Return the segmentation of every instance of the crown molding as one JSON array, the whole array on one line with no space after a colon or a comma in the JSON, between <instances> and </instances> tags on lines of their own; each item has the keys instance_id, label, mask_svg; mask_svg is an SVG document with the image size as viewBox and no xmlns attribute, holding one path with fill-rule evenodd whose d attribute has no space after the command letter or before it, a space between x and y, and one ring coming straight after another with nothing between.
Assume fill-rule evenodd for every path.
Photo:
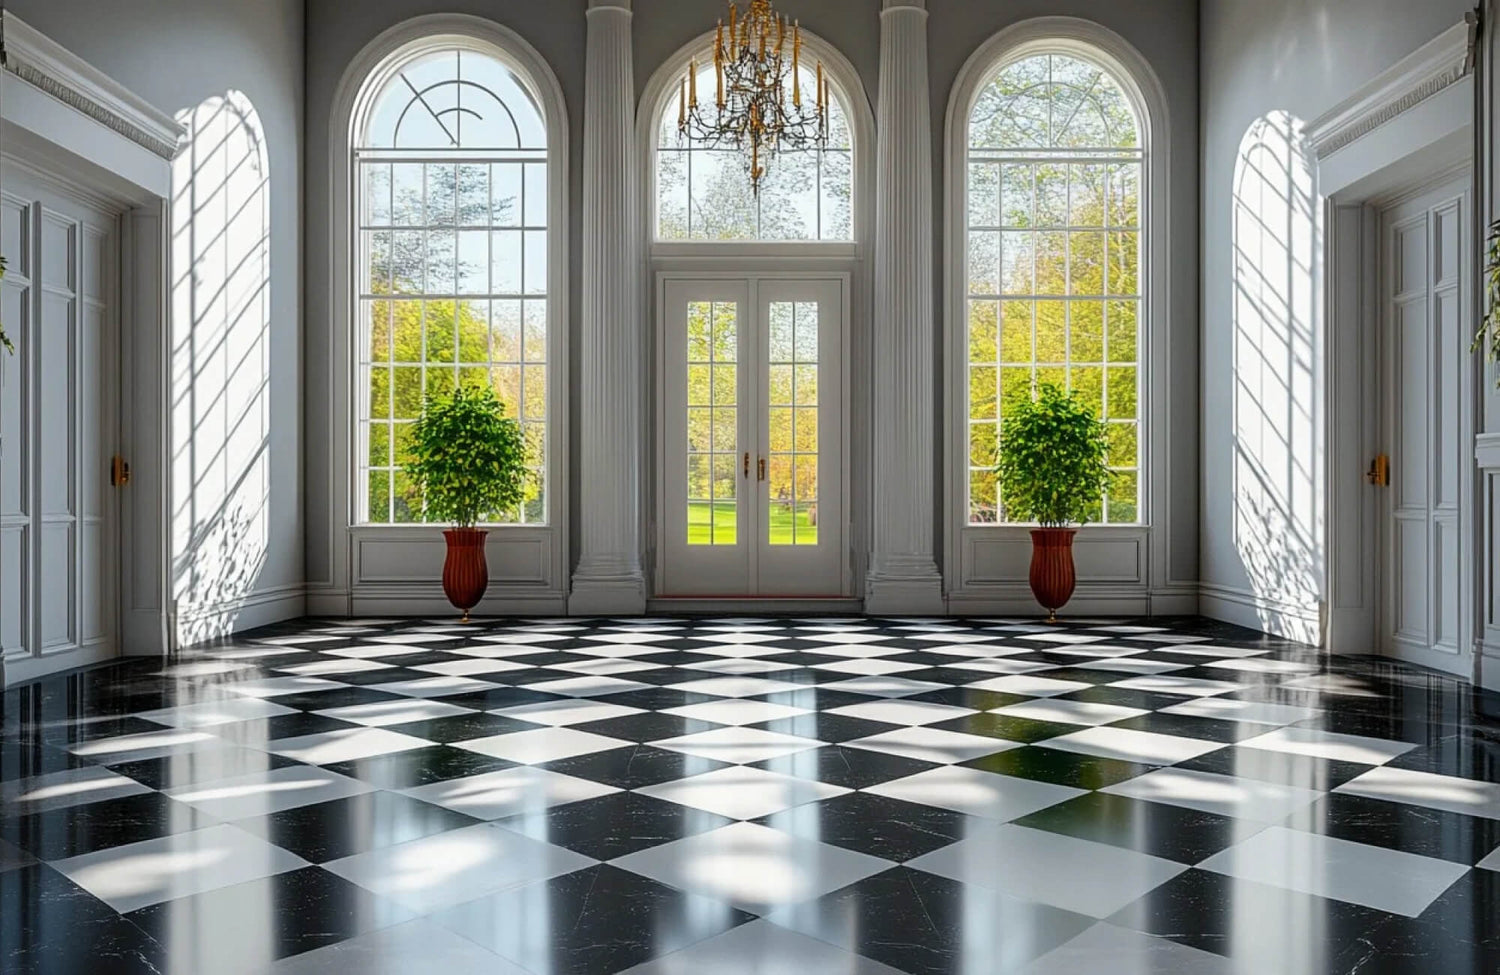
<instances>
[{"instance_id":1,"label":"crown molding","mask_svg":"<svg viewBox=\"0 0 1500 975\"><path fill-rule=\"evenodd\" d=\"M174 119L8 11L0 10L0 68L164 159L171 160L176 154L186 131Z\"/></svg>"},{"instance_id":2,"label":"crown molding","mask_svg":"<svg viewBox=\"0 0 1500 975\"><path fill-rule=\"evenodd\" d=\"M1469 25L1461 21L1389 68L1330 110L1307 124L1304 131L1317 158L1326 158L1471 75Z\"/></svg>"}]
</instances>

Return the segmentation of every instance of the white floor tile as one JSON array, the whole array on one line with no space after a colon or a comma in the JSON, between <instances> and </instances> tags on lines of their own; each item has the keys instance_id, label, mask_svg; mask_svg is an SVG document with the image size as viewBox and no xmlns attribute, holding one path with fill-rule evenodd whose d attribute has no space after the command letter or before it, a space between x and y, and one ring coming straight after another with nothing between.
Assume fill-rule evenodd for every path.
<instances>
[{"instance_id":1,"label":"white floor tile","mask_svg":"<svg viewBox=\"0 0 1500 975\"><path fill-rule=\"evenodd\" d=\"M737 823L613 860L613 865L679 888L718 900L753 913L764 913L777 907L809 900L894 866L890 861L797 837L752 823Z\"/></svg>"},{"instance_id":2,"label":"white floor tile","mask_svg":"<svg viewBox=\"0 0 1500 975\"><path fill-rule=\"evenodd\" d=\"M1167 674L1140 676L1117 682L1110 686L1162 694L1196 697L1206 697L1241 690L1244 685L1223 681L1189 678Z\"/></svg>"},{"instance_id":3,"label":"white floor tile","mask_svg":"<svg viewBox=\"0 0 1500 975\"><path fill-rule=\"evenodd\" d=\"M671 685L671 689L688 693L703 694L725 697L747 697L802 690L806 685L752 676L737 676L712 678Z\"/></svg>"},{"instance_id":4,"label":"white floor tile","mask_svg":"<svg viewBox=\"0 0 1500 975\"><path fill-rule=\"evenodd\" d=\"M1136 730L1106 727L1096 727L1045 740L1039 743L1044 747L1146 764L1169 765L1188 760L1224 747L1223 743Z\"/></svg>"},{"instance_id":5,"label":"white floor tile","mask_svg":"<svg viewBox=\"0 0 1500 975\"><path fill-rule=\"evenodd\" d=\"M471 658L416 666L410 669L446 676L468 677L478 675L497 674L529 669L534 669L534 665L502 659L486 658Z\"/></svg>"},{"instance_id":6,"label":"white floor tile","mask_svg":"<svg viewBox=\"0 0 1500 975\"><path fill-rule=\"evenodd\" d=\"M681 669L731 675L761 674L799 669L799 665L751 658L753 659L728 659L690 663L682 665Z\"/></svg>"},{"instance_id":7,"label":"white floor tile","mask_svg":"<svg viewBox=\"0 0 1500 975\"><path fill-rule=\"evenodd\" d=\"M86 766L80 768L68 769L13 781L0 783L0 817L15 817L152 791L136 780L100 766Z\"/></svg>"},{"instance_id":8,"label":"white floor tile","mask_svg":"<svg viewBox=\"0 0 1500 975\"><path fill-rule=\"evenodd\" d=\"M1239 742L1240 747L1255 748L1292 754L1306 755L1325 759L1375 765L1381 765L1415 748L1415 744L1330 732L1318 729L1287 727Z\"/></svg>"},{"instance_id":9,"label":"white floor tile","mask_svg":"<svg viewBox=\"0 0 1500 975\"><path fill-rule=\"evenodd\" d=\"M953 764L1019 747L1022 743L926 727L911 727L899 729L845 742L847 746L898 755L923 761Z\"/></svg>"},{"instance_id":10,"label":"white floor tile","mask_svg":"<svg viewBox=\"0 0 1500 975\"><path fill-rule=\"evenodd\" d=\"M927 771L867 788L863 791L1001 821L1013 820L1083 794L1084 790L1010 776L998 775L970 768L951 766Z\"/></svg>"},{"instance_id":11,"label":"white floor tile","mask_svg":"<svg viewBox=\"0 0 1500 975\"><path fill-rule=\"evenodd\" d=\"M1494 871L1500 871L1500 846L1497 849L1478 862L1477 867Z\"/></svg>"},{"instance_id":12,"label":"white floor tile","mask_svg":"<svg viewBox=\"0 0 1500 975\"><path fill-rule=\"evenodd\" d=\"M852 790L809 779L797 778L755 768L735 766L635 790L639 793L744 821L767 815L795 806L847 793Z\"/></svg>"},{"instance_id":13,"label":"white floor tile","mask_svg":"<svg viewBox=\"0 0 1500 975\"><path fill-rule=\"evenodd\" d=\"M1409 917L1419 916L1437 897L1469 869L1462 865L1274 825L1198 864L1198 868L1248 880L1361 905Z\"/></svg>"},{"instance_id":14,"label":"white floor tile","mask_svg":"<svg viewBox=\"0 0 1500 975\"><path fill-rule=\"evenodd\" d=\"M1500 784L1405 769L1378 767L1333 790L1353 794L1500 821Z\"/></svg>"},{"instance_id":15,"label":"white floor tile","mask_svg":"<svg viewBox=\"0 0 1500 975\"><path fill-rule=\"evenodd\" d=\"M513 768L437 782L405 790L403 794L480 819L492 820L510 816L541 812L555 806L597 797L621 790L610 786L529 766Z\"/></svg>"},{"instance_id":16,"label":"white floor tile","mask_svg":"<svg viewBox=\"0 0 1500 975\"><path fill-rule=\"evenodd\" d=\"M395 668L393 664L374 660L341 658L326 658L303 663L271 667L275 672L300 676L323 676L376 671Z\"/></svg>"},{"instance_id":17,"label":"white floor tile","mask_svg":"<svg viewBox=\"0 0 1500 975\"><path fill-rule=\"evenodd\" d=\"M902 975L898 971L882 964L777 926L761 918L723 934L628 970L622 975L806 975L814 972L820 975Z\"/></svg>"},{"instance_id":18,"label":"white floor tile","mask_svg":"<svg viewBox=\"0 0 1500 975\"><path fill-rule=\"evenodd\" d=\"M429 746L430 741L378 728L337 729L338 730L276 741L269 751L303 762L318 765L347 761Z\"/></svg>"},{"instance_id":19,"label":"white floor tile","mask_svg":"<svg viewBox=\"0 0 1500 975\"><path fill-rule=\"evenodd\" d=\"M694 704L668 709L664 713L676 716L728 725L748 725L811 713L806 709L757 700L735 699L725 699Z\"/></svg>"},{"instance_id":20,"label":"white floor tile","mask_svg":"<svg viewBox=\"0 0 1500 975\"><path fill-rule=\"evenodd\" d=\"M748 764L820 746L821 741L746 727L728 727L652 742L656 747L737 764Z\"/></svg>"},{"instance_id":21,"label":"white floor tile","mask_svg":"<svg viewBox=\"0 0 1500 975\"><path fill-rule=\"evenodd\" d=\"M598 862L573 852L482 823L323 864L324 868L362 887L388 897L418 913L429 913L512 887L556 877Z\"/></svg>"},{"instance_id":22,"label":"white floor tile","mask_svg":"<svg viewBox=\"0 0 1500 975\"><path fill-rule=\"evenodd\" d=\"M434 676L427 678L419 678L382 684L372 685L370 689L414 697L429 698L440 697L495 689L502 685L459 676Z\"/></svg>"},{"instance_id":23,"label":"white floor tile","mask_svg":"<svg viewBox=\"0 0 1500 975\"><path fill-rule=\"evenodd\" d=\"M631 742L562 727L516 732L454 743L455 747L523 764L537 764L627 746Z\"/></svg>"},{"instance_id":24,"label":"white floor tile","mask_svg":"<svg viewBox=\"0 0 1500 975\"><path fill-rule=\"evenodd\" d=\"M622 678L599 675L584 675L576 677L536 683L527 685L527 690L577 697L593 697L630 691L651 689L652 685Z\"/></svg>"},{"instance_id":25,"label":"white floor tile","mask_svg":"<svg viewBox=\"0 0 1500 975\"><path fill-rule=\"evenodd\" d=\"M970 686L980 687L987 690L1033 697L1043 697L1054 696L1082 690L1094 686L1086 683L1031 675L1013 675L985 681Z\"/></svg>"},{"instance_id":26,"label":"white floor tile","mask_svg":"<svg viewBox=\"0 0 1500 975\"><path fill-rule=\"evenodd\" d=\"M1017 897L1100 918L1113 914L1186 869L1186 865L1116 847L1040 830L999 823L985 825L967 834L963 840L907 862L908 866Z\"/></svg>"},{"instance_id":27,"label":"white floor tile","mask_svg":"<svg viewBox=\"0 0 1500 975\"><path fill-rule=\"evenodd\" d=\"M69 752L99 764L116 764L162 757L195 750L223 748L224 740L205 730L169 729L157 732L147 732L81 742L67 747Z\"/></svg>"},{"instance_id":28,"label":"white floor tile","mask_svg":"<svg viewBox=\"0 0 1500 975\"><path fill-rule=\"evenodd\" d=\"M492 713L531 723L561 727L641 713L640 709L582 698L540 702L495 710Z\"/></svg>"},{"instance_id":29,"label":"white floor tile","mask_svg":"<svg viewBox=\"0 0 1500 975\"><path fill-rule=\"evenodd\" d=\"M1094 726L1120 721L1148 713L1141 709L1097 703L1043 698L993 709L989 713L1032 720Z\"/></svg>"},{"instance_id":30,"label":"white floor tile","mask_svg":"<svg viewBox=\"0 0 1500 975\"><path fill-rule=\"evenodd\" d=\"M200 703L138 713L138 717L173 728L203 728L249 720L264 719L282 715L296 713L294 709L252 697L239 696L224 700Z\"/></svg>"},{"instance_id":31,"label":"white floor tile","mask_svg":"<svg viewBox=\"0 0 1500 975\"><path fill-rule=\"evenodd\" d=\"M1220 697L1207 697L1187 701L1162 709L1162 713L1177 714L1233 721L1250 724L1287 725L1321 716L1322 710L1291 705L1245 701Z\"/></svg>"},{"instance_id":32,"label":"white floor tile","mask_svg":"<svg viewBox=\"0 0 1500 975\"><path fill-rule=\"evenodd\" d=\"M378 727L439 718L462 714L473 714L472 710L441 702L415 698L401 698L358 705L332 708L315 711L318 715L371 727Z\"/></svg>"},{"instance_id":33,"label":"white floor tile","mask_svg":"<svg viewBox=\"0 0 1500 975\"><path fill-rule=\"evenodd\" d=\"M219 820L229 821L268 814L286 809L362 794L374 790L366 783L311 765L291 765L267 771L232 777L211 782L163 790L169 796Z\"/></svg>"},{"instance_id":34,"label":"white floor tile","mask_svg":"<svg viewBox=\"0 0 1500 975\"><path fill-rule=\"evenodd\" d=\"M1258 780L1178 768L1163 768L1105 788L1099 791L1179 806L1257 822L1276 823L1317 801L1324 794L1318 791L1275 784Z\"/></svg>"},{"instance_id":35,"label":"white floor tile","mask_svg":"<svg viewBox=\"0 0 1500 975\"><path fill-rule=\"evenodd\" d=\"M1302 675L1318 673L1319 667L1314 664L1270 658L1247 657L1215 660L1205 662L1202 666L1210 668L1246 673L1284 675Z\"/></svg>"},{"instance_id":36,"label":"white floor tile","mask_svg":"<svg viewBox=\"0 0 1500 975\"><path fill-rule=\"evenodd\" d=\"M943 704L895 699L849 705L832 709L825 713L902 725L919 726L967 716L976 713L973 709Z\"/></svg>"},{"instance_id":37,"label":"white floor tile","mask_svg":"<svg viewBox=\"0 0 1500 975\"><path fill-rule=\"evenodd\" d=\"M948 685L927 681L914 680L896 675L888 676L863 676L841 681L820 684L819 687L832 691L841 691L879 697L893 698L906 697L931 691L945 689Z\"/></svg>"},{"instance_id":38,"label":"white floor tile","mask_svg":"<svg viewBox=\"0 0 1500 975\"><path fill-rule=\"evenodd\" d=\"M1238 967L1228 958L1172 941L1100 923L1073 940L1043 956L1021 970L1018 975L1192 975L1246 975L1245 969Z\"/></svg>"},{"instance_id":39,"label":"white floor tile","mask_svg":"<svg viewBox=\"0 0 1500 975\"><path fill-rule=\"evenodd\" d=\"M303 859L230 825L220 825L98 851L53 863L55 868L118 912L124 913L157 903L258 879L309 865Z\"/></svg>"},{"instance_id":40,"label":"white floor tile","mask_svg":"<svg viewBox=\"0 0 1500 975\"><path fill-rule=\"evenodd\" d=\"M312 677L276 677L251 680L223 685L228 692L254 698L273 698L277 696L338 689L347 686L336 681Z\"/></svg>"},{"instance_id":41,"label":"white floor tile","mask_svg":"<svg viewBox=\"0 0 1500 975\"><path fill-rule=\"evenodd\" d=\"M952 669L972 671L1002 675L1021 675L1056 669L1056 665L1037 661L1015 660L1001 657L967 660L949 665ZM1087 685L1079 685L1075 690Z\"/></svg>"},{"instance_id":42,"label":"white floor tile","mask_svg":"<svg viewBox=\"0 0 1500 975\"><path fill-rule=\"evenodd\" d=\"M424 917L391 927L369 932L341 942L283 959L270 968L269 975L410 975L421 972L436 972L445 975L533 975Z\"/></svg>"}]
</instances>

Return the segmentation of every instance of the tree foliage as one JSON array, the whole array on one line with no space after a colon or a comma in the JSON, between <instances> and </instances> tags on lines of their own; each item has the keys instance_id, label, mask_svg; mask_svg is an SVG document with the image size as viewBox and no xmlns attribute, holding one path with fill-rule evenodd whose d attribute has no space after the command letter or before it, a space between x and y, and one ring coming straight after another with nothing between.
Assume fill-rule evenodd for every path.
<instances>
[{"instance_id":1,"label":"tree foliage","mask_svg":"<svg viewBox=\"0 0 1500 975\"><path fill-rule=\"evenodd\" d=\"M1480 327L1474 339L1472 350L1476 352L1484 351L1488 344L1488 358L1500 365L1500 221L1496 221L1490 227L1486 245L1486 260L1483 275L1484 294L1483 313ZM1497 385L1500 385L1500 372L1497 372Z\"/></svg>"},{"instance_id":2,"label":"tree foliage","mask_svg":"<svg viewBox=\"0 0 1500 975\"><path fill-rule=\"evenodd\" d=\"M1095 408L1053 383L1040 384L1036 397L1019 400L1005 412L997 469L1007 515L1013 520L1035 521L1048 528L1086 522L1095 511L1112 475L1105 461L1108 448L1105 425L1095 416Z\"/></svg>"},{"instance_id":3,"label":"tree foliage","mask_svg":"<svg viewBox=\"0 0 1500 975\"><path fill-rule=\"evenodd\" d=\"M505 417L505 410L489 385L460 385L448 396L429 396L418 420L411 426L410 459L402 468L423 494L429 518L470 528L498 513L510 511L524 499L532 486L525 441L518 421Z\"/></svg>"}]
</instances>

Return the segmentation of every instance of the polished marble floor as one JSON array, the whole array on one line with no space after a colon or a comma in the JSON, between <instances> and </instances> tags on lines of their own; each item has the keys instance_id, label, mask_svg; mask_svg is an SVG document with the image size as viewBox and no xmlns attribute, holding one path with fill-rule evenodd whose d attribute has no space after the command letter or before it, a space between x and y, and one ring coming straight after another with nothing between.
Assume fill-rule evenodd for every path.
<instances>
[{"instance_id":1,"label":"polished marble floor","mask_svg":"<svg viewBox=\"0 0 1500 975\"><path fill-rule=\"evenodd\" d=\"M306 621L278 626L172 662L134 661L6 691L0 752L0 972L59 973L555 975L630 971L639 975L866 975L953 973L980 975L1260 975L1500 972L1500 701L1452 680L1370 659L1323 660L1313 651L1205 620L1073 620L1056 627L1016 619L632 619L628 620Z\"/></svg>"}]
</instances>

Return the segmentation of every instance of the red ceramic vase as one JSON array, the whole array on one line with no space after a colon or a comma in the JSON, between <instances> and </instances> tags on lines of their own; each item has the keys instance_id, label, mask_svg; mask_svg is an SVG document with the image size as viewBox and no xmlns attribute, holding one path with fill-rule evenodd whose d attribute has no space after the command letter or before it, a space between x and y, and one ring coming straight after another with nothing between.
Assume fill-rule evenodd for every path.
<instances>
[{"instance_id":1,"label":"red ceramic vase","mask_svg":"<svg viewBox=\"0 0 1500 975\"><path fill-rule=\"evenodd\" d=\"M1072 550L1076 529L1056 528L1031 529L1033 548L1029 579L1031 588L1036 599L1049 612L1049 621L1056 621L1056 611L1068 602L1074 590L1076 581Z\"/></svg>"},{"instance_id":2,"label":"red ceramic vase","mask_svg":"<svg viewBox=\"0 0 1500 975\"><path fill-rule=\"evenodd\" d=\"M486 531L473 528L458 528L444 531L447 549L443 573L443 584L445 593L452 604L463 611L463 622L469 622L469 612L482 598L487 588L488 578L485 550Z\"/></svg>"}]
</instances>

